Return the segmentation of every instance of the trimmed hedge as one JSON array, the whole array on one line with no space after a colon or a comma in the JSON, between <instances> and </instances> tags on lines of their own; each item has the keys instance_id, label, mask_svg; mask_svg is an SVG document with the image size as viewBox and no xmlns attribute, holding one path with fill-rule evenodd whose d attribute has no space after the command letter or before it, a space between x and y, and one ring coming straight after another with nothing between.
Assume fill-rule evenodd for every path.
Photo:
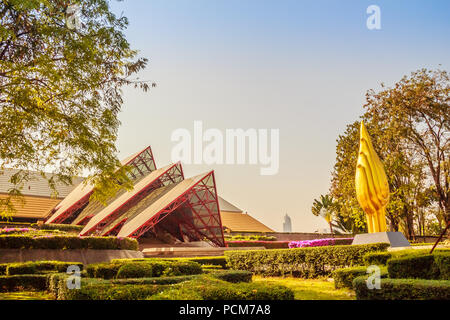
<instances>
[{"instance_id":1,"label":"trimmed hedge","mask_svg":"<svg viewBox=\"0 0 450 320\"><path fill-rule=\"evenodd\" d=\"M129 278L141 278L152 277L153 275L153 271L152 264L148 263L145 263L138 262L134 263L130 263L122 265L119 269L116 276L118 279Z\"/></svg>"},{"instance_id":2,"label":"trimmed hedge","mask_svg":"<svg viewBox=\"0 0 450 320\"><path fill-rule=\"evenodd\" d=\"M363 259L366 266L373 265L386 265L388 260L392 258L392 254L389 252L372 252L364 255Z\"/></svg>"},{"instance_id":3,"label":"trimmed hedge","mask_svg":"<svg viewBox=\"0 0 450 320\"><path fill-rule=\"evenodd\" d=\"M47 289L47 275L31 274L25 275L0 276L0 292L20 291L25 290L32 290L43 291Z\"/></svg>"},{"instance_id":4,"label":"trimmed hedge","mask_svg":"<svg viewBox=\"0 0 450 320\"><path fill-rule=\"evenodd\" d=\"M6 271L7 267L8 264L0 264L0 275L6 275Z\"/></svg>"},{"instance_id":5,"label":"trimmed hedge","mask_svg":"<svg viewBox=\"0 0 450 320\"><path fill-rule=\"evenodd\" d=\"M107 237L85 237L57 235L51 235L39 237L32 237L25 235L14 235L0 235L0 249L94 249L107 250L105 249L114 250L118 249L125 250L138 250L138 242L134 239L129 238Z\"/></svg>"},{"instance_id":6,"label":"trimmed hedge","mask_svg":"<svg viewBox=\"0 0 450 320\"><path fill-rule=\"evenodd\" d=\"M78 262L72 262L50 261L37 261L35 262L14 263L6 264L6 275L11 276L9 275L30 274L36 274L50 272L66 272L68 267L72 265L77 265L82 271L83 267L83 264Z\"/></svg>"},{"instance_id":7,"label":"trimmed hedge","mask_svg":"<svg viewBox=\"0 0 450 320\"><path fill-rule=\"evenodd\" d=\"M381 279L381 289L369 289L367 286L365 277L359 277L354 280L353 284L356 294L357 300L450 300L450 281L446 280L434 280L412 279Z\"/></svg>"},{"instance_id":8,"label":"trimmed hedge","mask_svg":"<svg viewBox=\"0 0 450 320\"><path fill-rule=\"evenodd\" d=\"M85 269L88 277L93 278L112 279L116 277L117 273L122 265L123 264L113 263L100 263L96 264L91 264L87 265Z\"/></svg>"},{"instance_id":9,"label":"trimmed hedge","mask_svg":"<svg viewBox=\"0 0 450 320\"><path fill-rule=\"evenodd\" d=\"M84 226L65 224L39 224L35 223L30 225L32 226L30 227L42 230L58 230L66 232L80 233L83 230Z\"/></svg>"},{"instance_id":10,"label":"trimmed hedge","mask_svg":"<svg viewBox=\"0 0 450 320\"><path fill-rule=\"evenodd\" d=\"M235 241L225 241L226 245L229 247L264 247L267 249L280 249L289 248L289 241L257 241L259 240L252 241L239 240Z\"/></svg>"},{"instance_id":11,"label":"trimmed hedge","mask_svg":"<svg viewBox=\"0 0 450 320\"><path fill-rule=\"evenodd\" d=\"M292 290L284 286L262 283L230 283L209 277L201 276L195 280L184 282L170 287L155 295L149 297L150 300L237 300L294 300L294 294Z\"/></svg>"},{"instance_id":12,"label":"trimmed hedge","mask_svg":"<svg viewBox=\"0 0 450 320\"><path fill-rule=\"evenodd\" d=\"M190 275L186 276L182 276L162 277L138 278L126 279L117 279L111 280L112 285L113 284L121 284L146 285L150 284L159 285L164 285L175 284L195 279L198 275Z\"/></svg>"},{"instance_id":13,"label":"trimmed hedge","mask_svg":"<svg viewBox=\"0 0 450 320\"><path fill-rule=\"evenodd\" d=\"M447 252L440 251L433 254L419 255L413 255L397 258L390 258L387 263L389 275L390 278L408 278L431 279L437 279L450 280L449 274L450 254Z\"/></svg>"},{"instance_id":14,"label":"trimmed hedge","mask_svg":"<svg viewBox=\"0 0 450 320\"><path fill-rule=\"evenodd\" d=\"M334 269L362 265L363 263L363 257L365 253L376 251L386 250L389 244L382 243L378 244L332 246L271 250L227 251L225 254L228 264L232 269L239 270L245 270L266 276L271 276L290 275L295 277L310 278L314 278L324 276L329 276Z\"/></svg>"},{"instance_id":15,"label":"trimmed hedge","mask_svg":"<svg viewBox=\"0 0 450 320\"><path fill-rule=\"evenodd\" d=\"M201 265L192 261L179 261L175 260L171 261L158 260L154 259L116 259L109 263L90 264L86 268L86 272L89 277L96 278L110 279L123 278L141 278L167 276L176 276L200 274L202 273Z\"/></svg>"},{"instance_id":16,"label":"trimmed hedge","mask_svg":"<svg viewBox=\"0 0 450 320\"><path fill-rule=\"evenodd\" d=\"M252 281L252 273L248 271L240 270L228 270L226 271L218 272L210 274L214 277L214 278L228 282L233 283L247 282L248 283Z\"/></svg>"},{"instance_id":17,"label":"trimmed hedge","mask_svg":"<svg viewBox=\"0 0 450 320\"><path fill-rule=\"evenodd\" d=\"M334 270L332 276L334 280L334 284L336 289L342 288L346 288L353 289L353 280L358 277L364 276L368 277L367 268L366 266L356 266L358 267L353 267ZM381 278L386 278L388 275L386 268L381 268Z\"/></svg>"}]
</instances>

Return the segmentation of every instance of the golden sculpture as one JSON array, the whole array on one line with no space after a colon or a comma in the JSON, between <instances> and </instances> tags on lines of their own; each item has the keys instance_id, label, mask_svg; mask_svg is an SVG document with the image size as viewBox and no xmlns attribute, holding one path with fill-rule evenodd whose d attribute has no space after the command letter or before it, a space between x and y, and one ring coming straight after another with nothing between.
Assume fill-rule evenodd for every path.
<instances>
[{"instance_id":1,"label":"golden sculpture","mask_svg":"<svg viewBox=\"0 0 450 320\"><path fill-rule=\"evenodd\" d=\"M360 133L360 145L355 178L355 183L357 199L363 210L366 214L369 233L379 232L383 232L387 231L385 213L385 209L389 200L389 187L387 177L382 164L378 156L375 152L369 135L365 127L363 122L361 122Z\"/></svg>"}]
</instances>

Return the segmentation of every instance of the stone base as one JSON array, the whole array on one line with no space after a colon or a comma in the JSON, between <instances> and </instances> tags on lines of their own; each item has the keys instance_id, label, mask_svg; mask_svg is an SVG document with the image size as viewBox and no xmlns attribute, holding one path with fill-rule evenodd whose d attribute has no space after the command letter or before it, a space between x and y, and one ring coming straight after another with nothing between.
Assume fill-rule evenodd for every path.
<instances>
[{"instance_id":1,"label":"stone base","mask_svg":"<svg viewBox=\"0 0 450 320\"><path fill-rule=\"evenodd\" d=\"M398 232L376 232L378 233L373 233L357 234L354 238L352 245L368 244L375 243L389 243L393 247L409 247L410 244L403 234L404 233Z\"/></svg>"},{"instance_id":2,"label":"stone base","mask_svg":"<svg viewBox=\"0 0 450 320\"><path fill-rule=\"evenodd\" d=\"M80 262L85 264L109 262L114 259L143 258L143 254L141 251L127 250L103 250L87 249L69 250L47 249L0 249L0 263L24 262L29 261L51 261Z\"/></svg>"}]
</instances>

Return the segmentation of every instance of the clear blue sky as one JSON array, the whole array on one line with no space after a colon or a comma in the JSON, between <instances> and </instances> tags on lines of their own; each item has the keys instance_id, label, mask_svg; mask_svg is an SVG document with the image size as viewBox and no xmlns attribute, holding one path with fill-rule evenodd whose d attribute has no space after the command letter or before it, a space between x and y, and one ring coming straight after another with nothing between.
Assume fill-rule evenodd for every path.
<instances>
[{"instance_id":1,"label":"clear blue sky","mask_svg":"<svg viewBox=\"0 0 450 320\"><path fill-rule=\"evenodd\" d=\"M139 75L141 79L154 81L159 85L148 94L131 88L124 90L125 100L120 118L122 122L118 143L121 157L151 144L159 167L170 162L170 152L174 143L170 141L171 132L178 128L193 129L193 120L202 120L205 127L223 130L230 128L278 128L280 132L280 172L274 176L259 176L259 166L243 165L186 165L185 170L187 177L214 168L219 194L276 230L282 230L282 218L286 212L292 217L294 231L313 231L327 226L321 219L313 217L310 211L313 199L328 191L331 171L334 163L336 139L348 123L357 120L361 114L365 91L378 88L381 82L391 85L407 74L422 67L450 69L450 1L354 1L182 0L126 0L122 2L112 1L112 10L129 18L129 26L126 33L133 48L139 49L140 55L150 59L149 67ZM381 7L381 30L368 30L366 26L366 8L373 4Z\"/></svg>"}]
</instances>

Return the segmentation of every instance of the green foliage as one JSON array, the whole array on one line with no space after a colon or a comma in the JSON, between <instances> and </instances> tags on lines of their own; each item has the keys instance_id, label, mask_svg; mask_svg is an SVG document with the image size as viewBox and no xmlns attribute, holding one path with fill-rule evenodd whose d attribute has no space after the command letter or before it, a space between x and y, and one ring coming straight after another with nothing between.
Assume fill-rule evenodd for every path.
<instances>
[{"instance_id":1,"label":"green foliage","mask_svg":"<svg viewBox=\"0 0 450 320\"><path fill-rule=\"evenodd\" d=\"M116 277L117 273L122 265L123 264L111 263L99 263L97 264L90 264L86 266L86 272L88 276L89 277L93 278L112 279Z\"/></svg>"},{"instance_id":2,"label":"green foliage","mask_svg":"<svg viewBox=\"0 0 450 320\"><path fill-rule=\"evenodd\" d=\"M18 291L27 290L31 290L44 291L47 286L47 275L31 274L21 274L17 275L0 276L0 292Z\"/></svg>"},{"instance_id":3,"label":"green foliage","mask_svg":"<svg viewBox=\"0 0 450 320\"><path fill-rule=\"evenodd\" d=\"M258 235L225 235L225 240L230 241L244 240L247 241L255 240L262 241L275 241L278 239L274 236Z\"/></svg>"},{"instance_id":4,"label":"green foliage","mask_svg":"<svg viewBox=\"0 0 450 320\"><path fill-rule=\"evenodd\" d=\"M201 265L195 262L191 261L165 260L153 259L114 259L109 263L91 264L86 267L86 272L89 277L108 279L125 278L142 278L167 276L168 277L187 275L193 275L202 273L202 269Z\"/></svg>"},{"instance_id":5,"label":"green foliage","mask_svg":"<svg viewBox=\"0 0 450 320\"><path fill-rule=\"evenodd\" d=\"M140 262L133 262L135 263L130 263L122 265L119 269L116 276L118 279L125 278L141 278L152 277L153 275L153 271L152 264Z\"/></svg>"},{"instance_id":6,"label":"green foliage","mask_svg":"<svg viewBox=\"0 0 450 320\"><path fill-rule=\"evenodd\" d=\"M57 235L34 237L18 234L20 235L0 235L0 249L94 249L101 250L105 249L114 250L138 250L138 242L134 239L128 238L106 237L83 237L63 235Z\"/></svg>"},{"instance_id":7,"label":"green foliage","mask_svg":"<svg viewBox=\"0 0 450 320\"><path fill-rule=\"evenodd\" d=\"M195 279L198 275L187 275L183 276L179 276L161 277L139 278L116 279L110 281L112 284L116 284L149 285L149 284L156 285L165 285L181 283L181 282L188 281Z\"/></svg>"},{"instance_id":8,"label":"green foliage","mask_svg":"<svg viewBox=\"0 0 450 320\"><path fill-rule=\"evenodd\" d=\"M66 272L68 267L72 265L77 265L82 271L83 267L83 264L78 262L72 262L50 261L38 261L34 262L14 263L7 264L6 271L6 275L31 274L35 274L51 272Z\"/></svg>"},{"instance_id":9,"label":"green foliage","mask_svg":"<svg viewBox=\"0 0 450 320\"><path fill-rule=\"evenodd\" d=\"M251 282L253 274L251 272L242 270L228 270L226 271L217 272L210 274L214 277L220 280L233 283L246 282Z\"/></svg>"},{"instance_id":10,"label":"green foliage","mask_svg":"<svg viewBox=\"0 0 450 320\"><path fill-rule=\"evenodd\" d=\"M366 266L358 266L356 267L344 268L333 271L332 276L334 280L335 289L346 288L352 289L353 285L353 280L358 277L364 276L368 277L367 268ZM387 277L388 275L386 268L381 268L381 278Z\"/></svg>"},{"instance_id":11,"label":"green foliage","mask_svg":"<svg viewBox=\"0 0 450 320\"><path fill-rule=\"evenodd\" d=\"M230 283L209 277L202 277L192 281L183 282L177 285L172 286L161 292L148 298L152 300L186 300L293 300L294 295L292 290L284 286L262 283Z\"/></svg>"},{"instance_id":12,"label":"green foliage","mask_svg":"<svg viewBox=\"0 0 450 320\"><path fill-rule=\"evenodd\" d=\"M366 266L373 265L381 265L385 266L386 265L388 260L392 257L392 253L388 252L371 252L364 255L363 259Z\"/></svg>"},{"instance_id":13,"label":"green foliage","mask_svg":"<svg viewBox=\"0 0 450 320\"><path fill-rule=\"evenodd\" d=\"M450 280L448 269L448 263L450 260L450 252L442 251L438 251L433 254L419 255L421 254L410 255L402 257L389 259L387 263L389 275L390 278L409 278L432 279L439 279Z\"/></svg>"},{"instance_id":14,"label":"green foliage","mask_svg":"<svg viewBox=\"0 0 450 320\"><path fill-rule=\"evenodd\" d=\"M329 276L333 270L340 268L360 265L363 264L363 256L368 252L386 250L389 244L367 244L369 245L341 246L329 246L289 249L267 250L229 251L224 253L231 269L240 270L246 270L258 274L267 276L290 275L295 277L310 278L315 278L325 276Z\"/></svg>"},{"instance_id":15,"label":"green foliage","mask_svg":"<svg viewBox=\"0 0 450 320\"><path fill-rule=\"evenodd\" d=\"M446 280L434 280L412 279L391 279L389 278L381 279L381 289L368 289L366 282L366 277L359 277L354 280L353 285L358 300L450 300L450 281Z\"/></svg>"},{"instance_id":16,"label":"green foliage","mask_svg":"<svg viewBox=\"0 0 450 320\"><path fill-rule=\"evenodd\" d=\"M6 271L7 267L8 264L0 264L0 276L2 275L6 275Z\"/></svg>"},{"instance_id":17,"label":"green foliage","mask_svg":"<svg viewBox=\"0 0 450 320\"><path fill-rule=\"evenodd\" d=\"M121 188L130 188L131 184L126 174L126 167L117 171L118 162L115 143L120 122L118 118L122 103L122 87L129 85L139 87L145 91L149 90L149 83L130 78L146 67L147 59L137 57L137 51L133 50L123 34L129 22L126 17L112 14L107 0L78 0L80 24L68 23L76 18L68 13L69 2L52 0L6 0L0 2L1 21L0 34L0 155L2 166L43 169L50 167L55 168L55 176L46 176L52 189L58 181L70 184L73 176L78 176L85 170L93 174L88 179L97 186L94 197L104 198ZM28 178L26 172L20 172L13 180L15 187L11 189L8 197L0 200L0 215L11 214L14 209L11 199L20 196L20 187Z\"/></svg>"},{"instance_id":18,"label":"green foliage","mask_svg":"<svg viewBox=\"0 0 450 320\"><path fill-rule=\"evenodd\" d=\"M423 69L404 77L391 88L382 87L381 91L368 90L366 97L365 112L362 117L370 133L375 150L381 158L389 180L390 198L386 213L391 226L395 231L403 231L409 239L416 233L423 234L428 228L425 224L426 220L432 223L448 220L440 212L449 212L449 184L447 179L450 175L448 156L450 149L450 122L448 97L450 92L450 83L448 73L440 70L430 71ZM365 232L365 216L356 199L354 180L359 146L359 120L347 125L344 133L337 138L336 159L331 184L331 194L339 205L338 216L353 224L354 231ZM441 209L432 215L425 216L425 212L430 211L437 204ZM419 230L413 230L416 224Z\"/></svg>"},{"instance_id":19,"label":"green foliage","mask_svg":"<svg viewBox=\"0 0 450 320\"><path fill-rule=\"evenodd\" d=\"M65 232L76 233L77 233L81 232L84 227L84 226L65 224L31 224L31 227L34 228L42 230L57 230Z\"/></svg>"}]
</instances>

